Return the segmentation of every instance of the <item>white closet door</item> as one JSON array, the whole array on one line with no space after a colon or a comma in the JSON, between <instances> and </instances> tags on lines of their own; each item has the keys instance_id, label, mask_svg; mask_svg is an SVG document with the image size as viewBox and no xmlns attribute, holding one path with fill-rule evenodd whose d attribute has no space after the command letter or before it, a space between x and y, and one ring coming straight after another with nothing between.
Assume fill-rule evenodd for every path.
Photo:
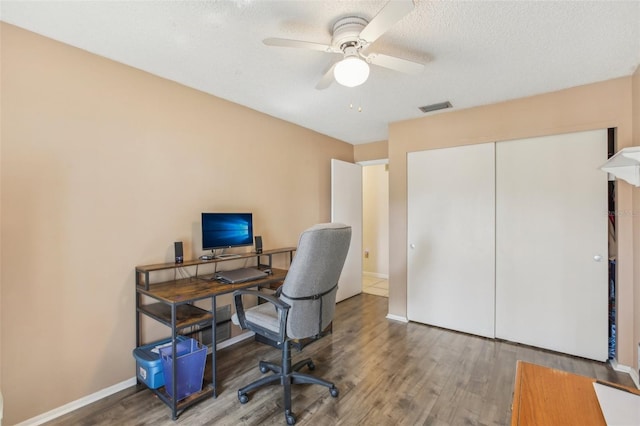
<instances>
[{"instance_id":1,"label":"white closet door","mask_svg":"<svg viewBox=\"0 0 640 426\"><path fill-rule=\"evenodd\" d=\"M607 175L598 169L607 159L607 130L593 131L499 143L496 147L496 249L496 337L601 361L607 358L608 271L607 234Z\"/></svg>"},{"instance_id":2,"label":"white closet door","mask_svg":"<svg viewBox=\"0 0 640 426\"><path fill-rule=\"evenodd\" d=\"M494 143L408 153L408 288L407 313L410 320L488 337L494 337L494 299L495 277L494 269L495 241L495 208Z\"/></svg>"},{"instance_id":3,"label":"white closet door","mask_svg":"<svg viewBox=\"0 0 640 426\"><path fill-rule=\"evenodd\" d=\"M349 251L339 280L336 301L339 302L362 292L362 220L363 216L362 187L362 169L360 165L332 159L331 164L331 222L339 222L352 226L352 233Z\"/></svg>"}]
</instances>

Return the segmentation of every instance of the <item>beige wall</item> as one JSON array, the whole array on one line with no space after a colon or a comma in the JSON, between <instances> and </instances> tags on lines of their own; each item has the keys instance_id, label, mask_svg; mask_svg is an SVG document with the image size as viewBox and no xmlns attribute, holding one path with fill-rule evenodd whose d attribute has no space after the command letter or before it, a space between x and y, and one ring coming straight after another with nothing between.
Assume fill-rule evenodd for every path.
<instances>
[{"instance_id":1,"label":"beige wall","mask_svg":"<svg viewBox=\"0 0 640 426\"><path fill-rule=\"evenodd\" d=\"M354 145L354 161L359 162L375 160L386 159L388 158L388 141L380 141L366 144Z\"/></svg>"},{"instance_id":2,"label":"beige wall","mask_svg":"<svg viewBox=\"0 0 640 426\"><path fill-rule=\"evenodd\" d=\"M184 241L186 258L200 255L199 216L202 211L253 211L256 233L263 236L266 248L296 244L299 232L314 223L330 220L330 158L353 161L353 146L257 112L2 23L1 28L2 46L1 221L1 377L5 402L5 423L10 425L48 411L133 377L135 373L131 352L135 344L134 265L173 260L173 241Z\"/></svg>"},{"instance_id":3,"label":"beige wall","mask_svg":"<svg viewBox=\"0 0 640 426\"><path fill-rule=\"evenodd\" d=\"M446 112L418 119L390 124L389 130L390 194L390 286L389 314L406 318L407 213L406 158L408 152L439 148L556 134L602 128L617 127L618 148L633 145L632 134L632 78L627 77L497 104L457 111ZM637 248L639 235L637 221L634 233L631 215L619 216L618 263L618 361L626 366L636 365L638 302L634 295L640 292L640 282L637 275L634 284L634 237ZM621 211L633 211L632 186L622 181L618 186L617 203ZM636 248L635 265L639 264ZM634 139L637 145L639 134Z\"/></svg>"},{"instance_id":4,"label":"beige wall","mask_svg":"<svg viewBox=\"0 0 640 426\"><path fill-rule=\"evenodd\" d=\"M368 258L364 254L363 263L363 271L377 276L388 277L388 258L389 254L388 227L389 223L388 206L388 177L387 164L364 166L363 168L363 252L368 254Z\"/></svg>"}]
</instances>

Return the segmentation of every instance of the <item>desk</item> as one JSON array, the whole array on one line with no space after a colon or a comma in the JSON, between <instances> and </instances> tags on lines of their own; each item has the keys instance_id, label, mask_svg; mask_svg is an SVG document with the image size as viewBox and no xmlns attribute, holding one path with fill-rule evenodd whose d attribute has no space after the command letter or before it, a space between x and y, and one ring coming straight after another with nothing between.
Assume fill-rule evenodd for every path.
<instances>
[{"instance_id":1,"label":"desk","mask_svg":"<svg viewBox=\"0 0 640 426\"><path fill-rule=\"evenodd\" d=\"M176 339L179 331L191 326L211 326L213 348L211 358L212 379L204 378L202 391L191 395L180 401L174 400L164 388L150 389L166 404L171 408L173 420L177 419L178 414L191 405L205 398L217 396L216 337L216 297L233 292L236 290L257 287L265 287L284 280L288 270L272 268L271 255L288 253L291 260L295 248L284 248L261 253L242 255L242 258L255 257L259 267L270 267L272 273L264 278L243 283L229 284L211 280L197 276L197 268L203 264L237 260L233 259L207 261L199 260L189 261L182 264L161 264L136 267L136 346L141 346L140 315L145 315L165 325L170 328L174 354ZM149 274L154 272L186 267L196 267L196 276L151 284ZM195 306L194 301L210 300L212 309L208 310ZM266 256L270 259L268 265L261 265L260 256ZM174 388L171 395L176 395L177 380L172 380ZM142 303L142 296L152 299L152 303ZM176 365L174 361L172 376L176 377Z\"/></svg>"},{"instance_id":2,"label":"desk","mask_svg":"<svg viewBox=\"0 0 640 426\"><path fill-rule=\"evenodd\" d=\"M595 379L520 361L518 361L515 382L512 410L511 426L552 426L556 425L569 426L606 426L605 421L593 385ZM635 393L640 394L638 390L626 388Z\"/></svg>"}]
</instances>

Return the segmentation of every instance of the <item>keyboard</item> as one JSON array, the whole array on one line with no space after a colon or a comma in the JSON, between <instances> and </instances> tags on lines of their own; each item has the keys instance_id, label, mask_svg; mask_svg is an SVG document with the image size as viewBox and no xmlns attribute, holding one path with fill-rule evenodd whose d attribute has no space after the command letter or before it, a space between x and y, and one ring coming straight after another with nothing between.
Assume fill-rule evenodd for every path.
<instances>
[{"instance_id":1,"label":"keyboard","mask_svg":"<svg viewBox=\"0 0 640 426\"><path fill-rule=\"evenodd\" d=\"M256 268L242 268L233 270L225 271L219 271L216 278L223 282L228 283L236 284L255 280L266 277L267 273Z\"/></svg>"}]
</instances>

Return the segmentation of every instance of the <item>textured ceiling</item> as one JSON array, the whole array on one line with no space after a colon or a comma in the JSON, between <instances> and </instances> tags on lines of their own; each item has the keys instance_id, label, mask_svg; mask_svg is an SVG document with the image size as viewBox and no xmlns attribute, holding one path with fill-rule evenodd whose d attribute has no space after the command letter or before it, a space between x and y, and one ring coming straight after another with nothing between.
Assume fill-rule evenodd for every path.
<instances>
[{"instance_id":1,"label":"textured ceiling","mask_svg":"<svg viewBox=\"0 0 640 426\"><path fill-rule=\"evenodd\" d=\"M424 116L417 107L450 100L455 110L543 93L632 74L640 63L640 1L435 1L417 0L415 9L376 41L368 50L426 63L424 73L409 76L373 65L368 82L356 88L346 88L334 83L327 90L317 91L314 86L339 55L308 50L265 46L261 41L269 36L330 44L332 23L343 16L358 15L370 20L388 1L297 0L293 1L252 0L182 1L0 1L0 20L288 121L353 144L364 143L388 139L388 123Z\"/></svg>"}]
</instances>

